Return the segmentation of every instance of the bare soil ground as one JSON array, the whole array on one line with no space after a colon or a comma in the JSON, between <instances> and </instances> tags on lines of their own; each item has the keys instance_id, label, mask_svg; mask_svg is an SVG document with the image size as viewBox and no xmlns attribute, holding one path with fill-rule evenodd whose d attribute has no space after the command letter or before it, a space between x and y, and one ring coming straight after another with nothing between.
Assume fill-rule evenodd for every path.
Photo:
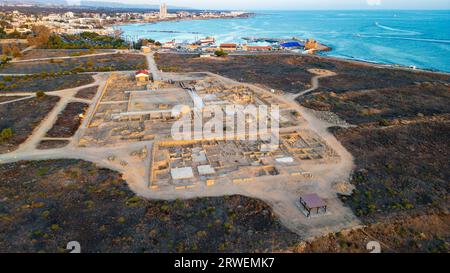
<instances>
[{"instance_id":1,"label":"bare soil ground","mask_svg":"<svg viewBox=\"0 0 450 273\"><path fill-rule=\"evenodd\" d=\"M423 82L432 82L450 83L450 76L446 76L423 72L417 73L409 71L380 68L352 62L347 62L329 58L303 55L286 55L266 54L247 56L229 56L225 58L199 58L195 55L169 54L156 54L155 58L160 69L170 72L185 72L208 71L226 76L236 80L266 85L272 88L294 93L302 91L309 88L312 75L307 69L325 69L338 73L337 76L320 80L321 89L325 91L343 92L347 91L379 88L407 86Z\"/></svg>"},{"instance_id":2,"label":"bare soil ground","mask_svg":"<svg viewBox=\"0 0 450 273\"><path fill-rule=\"evenodd\" d=\"M335 113L341 118L353 124L361 124L369 122L377 122L383 120L389 120L397 118L408 118L420 115L430 116L436 114L442 114L450 112L450 85L437 82L432 82L394 88L375 89L343 92L337 93L325 91L318 92L298 99L303 106L316 110L323 111L330 111ZM328 78L321 81L329 80Z\"/></svg>"},{"instance_id":3,"label":"bare soil ground","mask_svg":"<svg viewBox=\"0 0 450 273\"><path fill-rule=\"evenodd\" d=\"M332 234L319 238L312 242L308 243L301 243L292 248L292 251L306 253L366 253L370 251L366 249L368 243L375 240L381 243L381 252L424 253L448 253L450 249L450 235L448 231L450 230L450 215L446 214L432 213L425 215L402 215L386 221L372 224L362 229Z\"/></svg>"},{"instance_id":4,"label":"bare soil ground","mask_svg":"<svg viewBox=\"0 0 450 273\"><path fill-rule=\"evenodd\" d=\"M51 149L60 148L67 146L69 143L69 141L67 140L43 140L37 145L37 149L43 150L47 149Z\"/></svg>"},{"instance_id":5,"label":"bare soil ground","mask_svg":"<svg viewBox=\"0 0 450 273\"><path fill-rule=\"evenodd\" d=\"M0 252L65 252L66 243L73 240L80 241L83 252L255 252L282 251L288 248L291 243L299 240L298 236L284 228L273 215L269 207L260 201L240 196L196 199L185 201L149 201L135 196L118 173L104 169L100 169L88 162L72 160L21 162L0 165L0 175L3 179L0 189L1 204L0 211Z\"/></svg>"},{"instance_id":6,"label":"bare soil ground","mask_svg":"<svg viewBox=\"0 0 450 273\"><path fill-rule=\"evenodd\" d=\"M281 55L237 56L229 56L225 58L213 58L206 60L193 55L171 54L156 54L155 59L159 68L167 72L189 72L208 71L231 78L238 81L245 82L270 85L273 89L281 89L286 91L295 93L299 91L310 87L311 74L306 70L309 68L315 68L318 66L300 67L295 64L291 64L288 59ZM278 58L275 62L273 58Z\"/></svg>"},{"instance_id":7,"label":"bare soil ground","mask_svg":"<svg viewBox=\"0 0 450 273\"><path fill-rule=\"evenodd\" d=\"M4 68L0 69L0 73L13 73L32 74L45 72L46 73L56 73L68 71L73 72L80 72L124 70L133 70L146 68L146 61L145 56L137 54L113 54L107 55L86 57L66 59L59 59L40 61L20 63L9 63Z\"/></svg>"},{"instance_id":8,"label":"bare soil ground","mask_svg":"<svg viewBox=\"0 0 450 273\"><path fill-rule=\"evenodd\" d=\"M431 207L445 211L450 208L449 198L450 186L449 182L450 174L450 145L448 141L450 137L450 121L447 117L440 120L421 120L408 124L401 124L388 127L367 126L363 128L340 129L335 132L337 138L355 157L356 168L352 182L356 187L356 192L349 198L343 198L344 202L351 207L363 219L367 222L376 219L375 216L388 216L392 213L406 210L415 211Z\"/></svg>"},{"instance_id":9,"label":"bare soil ground","mask_svg":"<svg viewBox=\"0 0 450 273\"><path fill-rule=\"evenodd\" d=\"M50 77L46 76L40 76L36 75L35 77L27 76L4 77L0 77L0 82L6 84L2 87L0 84L0 92L27 92L48 91L63 90L61 89L73 88L84 85L89 84L95 82L91 75L83 74L74 74L72 75L66 75Z\"/></svg>"},{"instance_id":10,"label":"bare soil ground","mask_svg":"<svg viewBox=\"0 0 450 273\"><path fill-rule=\"evenodd\" d=\"M13 137L0 143L0 153L5 153L14 150L29 137L34 129L46 116L49 113L59 100L59 98L54 96L47 96L40 98L34 98L2 105L0 105L0 130L7 128L11 128L13 132Z\"/></svg>"},{"instance_id":11,"label":"bare soil ground","mask_svg":"<svg viewBox=\"0 0 450 273\"><path fill-rule=\"evenodd\" d=\"M85 54L90 53L88 54L104 53L113 52L113 50L105 49L97 49L91 52L87 49L35 49L25 52L25 54L19 59L22 60L36 59L43 58L63 57L70 56L74 56L80 54Z\"/></svg>"},{"instance_id":12,"label":"bare soil ground","mask_svg":"<svg viewBox=\"0 0 450 273\"><path fill-rule=\"evenodd\" d=\"M97 92L99 86L98 85L94 86L85 88L79 90L75 96L76 98L89 99L93 99L95 96Z\"/></svg>"},{"instance_id":13,"label":"bare soil ground","mask_svg":"<svg viewBox=\"0 0 450 273\"><path fill-rule=\"evenodd\" d=\"M73 240L80 241L83 252L312 252L356 252L367 253L366 244L370 241L379 241L383 252L449 252L450 220L448 214L436 212L418 213L405 212L358 230L341 232L325 236L308 243L302 242L301 238L282 227L267 205L260 201L240 196L194 199L186 201L149 201L135 196L118 173L105 169L96 168L94 164L78 160L54 160L50 161L21 162L0 165L0 176L5 178L0 190L0 230L0 252L65 252L66 243Z\"/></svg>"},{"instance_id":14,"label":"bare soil ground","mask_svg":"<svg viewBox=\"0 0 450 273\"><path fill-rule=\"evenodd\" d=\"M338 93L359 90L406 87L407 86L431 83L450 84L450 75L439 74L430 72L412 71L384 68L363 64L333 60L332 62L337 66L333 71L339 73L336 77L324 79L321 82L321 88L325 91L330 91Z\"/></svg>"},{"instance_id":15,"label":"bare soil ground","mask_svg":"<svg viewBox=\"0 0 450 273\"><path fill-rule=\"evenodd\" d=\"M58 115L58 118L53 126L47 133L47 137L53 137L58 138L65 137L69 137L73 136L79 127L82 121L82 117L79 115L84 114L88 106L87 104L78 102L73 102L67 104L66 108Z\"/></svg>"}]
</instances>

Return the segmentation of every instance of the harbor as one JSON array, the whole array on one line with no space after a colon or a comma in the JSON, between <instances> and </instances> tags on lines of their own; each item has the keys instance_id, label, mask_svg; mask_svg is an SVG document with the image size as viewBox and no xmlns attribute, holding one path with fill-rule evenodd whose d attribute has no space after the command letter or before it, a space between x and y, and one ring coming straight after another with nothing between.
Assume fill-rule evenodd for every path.
<instances>
[{"instance_id":1,"label":"harbor","mask_svg":"<svg viewBox=\"0 0 450 273\"><path fill-rule=\"evenodd\" d=\"M450 52L448 31L431 31L431 29L447 29L448 25L445 20L449 13L433 11L427 12L427 16L432 16L440 19L432 22L426 27L413 19L416 14L406 11L397 12L385 11L374 11L364 15L357 12L313 11L275 11L273 12L256 12L254 16L247 18L219 19L215 20L191 20L180 22L163 22L151 24L129 25L120 26L124 34L137 39L148 38L165 43L173 40L177 43L193 43L203 37L211 36L215 38L217 45L230 43L254 46L273 46L285 41L295 41L291 38L297 37L301 42L309 38L314 39L324 46L317 55L375 63L382 65L397 65L435 71L450 72ZM148 31L176 31L180 33L152 32Z\"/></svg>"},{"instance_id":2,"label":"harbor","mask_svg":"<svg viewBox=\"0 0 450 273\"><path fill-rule=\"evenodd\" d=\"M134 41L130 41L134 48L147 52L154 50L161 50L167 52L190 53L196 53L200 55L200 57L211 57L213 54L217 56L222 56L230 54L236 54L250 52L254 53L259 52L264 52L268 53L273 52L286 52L308 54L313 55L320 52L331 51L331 48L311 38L307 39L302 39L295 37L290 39L272 38L251 38L245 37L241 39L247 42L241 43L218 43L214 37L210 36L198 39L193 42L182 41L178 41L175 39L163 43L149 39L141 39L136 42Z\"/></svg>"}]
</instances>

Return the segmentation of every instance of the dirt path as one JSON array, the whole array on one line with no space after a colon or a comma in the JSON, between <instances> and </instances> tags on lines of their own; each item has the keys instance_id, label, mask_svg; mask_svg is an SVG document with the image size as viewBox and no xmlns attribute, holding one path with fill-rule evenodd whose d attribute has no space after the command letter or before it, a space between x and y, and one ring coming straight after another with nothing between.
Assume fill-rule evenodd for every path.
<instances>
[{"instance_id":1,"label":"dirt path","mask_svg":"<svg viewBox=\"0 0 450 273\"><path fill-rule=\"evenodd\" d=\"M11 101L0 102L0 105L3 105L16 102L29 99L36 97L33 95L30 96L28 96L21 98L10 100Z\"/></svg>"},{"instance_id":2,"label":"dirt path","mask_svg":"<svg viewBox=\"0 0 450 273\"><path fill-rule=\"evenodd\" d=\"M23 54L29 51L34 49L35 48L37 47L33 45L34 46L29 46L21 51L21 54Z\"/></svg>"},{"instance_id":3,"label":"dirt path","mask_svg":"<svg viewBox=\"0 0 450 273\"><path fill-rule=\"evenodd\" d=\"M301 96L303 96L311 92L316 90L320 87L319 83L319 79L329 77L335 76L337 74L331 71L319 69L309 69L308 72L309 72L316 75L317 76L313 76L311 80L311 85L312 87L308 89L294 95L293 98L294 100Z\"/></svg>"},{"instance_id":4,"label":"dirt path","mask_svg":"<svg viewBox=\"0 0 450 273\"><path fill-rule=\"evenodd\" d=\"M143 54L146 56L147 60L148 67L150 71L152 74L154 80L158 81L162 80L162 78L159 71L156 63L154 59L154 52L150 52L152 53Z\"/></svg>"},{"instance_id":5,"label":"dirt path","mask_svg":"<svg viewBox=\"0 0 450 273\"><path fill-rule=\"evenodd\" d=\"M35 128L31 136L22 144L18 148L15 152L20 153L26 151L34 150L45 135L52 127L61 111L63 111L69 101L67 98L61 98L61 99L47 116L39 125L37 128Z\"/></svg>"},{"instance_id":6,"label":"dirt path","mask_svg":"<svg viewBox=\"0 0 450 273\"><path fill-rule=\"evenodd\" d=\"M115 51L100 53L96 53L84 55L76 56L71 56L51 57L39 58L19 60L15 59L11 60L10 63L21 63L32 62L45 61L63 59L61 60L68 59L74 59L78 58L91 57L107 55L115 54L120 51L116 50L113 50Z\"/></svg>"},{"instance_id":7,"label":"dirt path","mask_svg":"<svg viewBox=\"0 0 450 273\"><path fill-rule=\"evenodd\" d=\"M49 92L46 92L46 95L55 96L60 97L60 100L45 118L33 131L26 141L19 146L18 149L12 152L13 155L18 154L25 153L31 151L35 151L38 144L44 139L46 134L53 126L57 119L59 114L64 110L68 103L73 102L81 102L91 104L92 102L91 100L75 98L75 96L79 90L89 87L98 85L102 82L103 78L97 75L94 78L94 82L90 84L74 88L67 89ZM30 98L35 96L35 94L30 92L31 93L19 93L20 94L32 94ZM16 96L18 93L15 93Z\"/></svg>"}]
</instances>

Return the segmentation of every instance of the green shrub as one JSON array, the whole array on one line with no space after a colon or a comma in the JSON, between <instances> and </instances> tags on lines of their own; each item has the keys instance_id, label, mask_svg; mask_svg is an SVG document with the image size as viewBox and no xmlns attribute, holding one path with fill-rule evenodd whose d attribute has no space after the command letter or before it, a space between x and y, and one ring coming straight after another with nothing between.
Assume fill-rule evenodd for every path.
<instances>
[{"instance_id":1,"label":"green shrub","mask_svg":"<svg viewBox=\"0 0 450 273\"><path fill-rule=\"evenodd\" d=\"M94 66L94 62L92 60L88 60L86 63L86 65L88 68L92 68Z\"/></svg>"},{"instance_id":2,"label":"green shrub","mask_svg":"<svg viewBox=\"0 0 450 273\"><path fill-rule=\"evenodd\" d=\"M163 212L167 212L171 209L170 208L167 204L163 204L161 207L161 209Z\"/></svg>"},{"instance_id":3,"label":"green shrub","mask_svg":"<svg viewBox=\"0 0 450 273\"><path fill-rule=\"evenodd\" d=\"M0 67L2 67L6 65L10 60L10 58L8 56L4 55L3 54L0 60Z\"/></svg>"},{"instance_id":4,"label":"green shrub","mask_svg":"<svg viewBox=\"0 0 450 273\"><path fill-rule=\"evenodd\" d=\"M390 126L390 122L388 120L384 119L383 119L379 121L379 125L382 126L387 127L385 126Z\"/></svg>"},{"instance_id":5,"label":"green shrub","mask_svg":"<svg viewBox=\"0 0 450 273\"><path fill-rule=\"evenodd\" d=\"M39 176L43 176L47 174L49 170L49 169L48 167L44 167L39 169L38 168L37 175Z\"/></svg>"},{"instance_id":6,"label":"green shrub","mask_svg":"<svg viewBox=\"0 0 450 273\"><path fill-rule=\"evenodd\" d=\"M376 206L375 204L369 204L368 207L370 213L372 213L376 212L377 207Z\"/></svg>"},{"instance_id":7,"label":"green shrub","mask_svg":"<svg viewBox=\"0 0 450 273\"><path fill-rule=\"evenodd\" d=\"M54 231L56 231L60 229L60 226L57 224L52 224L51 226L51 230Z\"/></svg>"},{"instance_id":8,"label":"green shrub","mask_svg":"<svg viewBox=\"0 0 450 273\"><path fill-rule=\"evenodd\" d=\"M12 138L13 134L12 128L4 128L0 133L0 142L3 141L7 140L11 138Z\"/></svg>"},{"instance_id":9,"label":"green shrub","mask_svg":"<svg viewBox=\"0 0 450 273\"><path fill-rule=\"evenodd\" d=\"M73 74L74 73L80 73L85 72L85 69L82 67L77 67L71 70Z\"/></svg>"},{"instance_id":10,"label":"green shrub","mask_svg":"<svg viewBox=\"0 0 450 273\"><path fill-rule=\"evenodd\" d=\"M214 54L218 57L225 57L229 54L228 53L222 50L216 50Z\"/></svg>"},{"instance_id":11,"label":"green shrub","mask_svg":"<svg viewBox=\"0 0 450 273\"><path fill-rule=\"evenodd\" d=\"M45 96L45 92L43 91L37 91L36 94L37 97L40 98L44 97Z\"/></svg>"},{"instance_id":12,"label":"green shrub","mask_svg":"<svg viewBox=\"0 0 450 273\"><path fill-rule=\"evenodd\" d=\"M223 226L224 226L225 229L229 230L233 229L233 225L231 223L227 222L225 222Z\"/></svg>"},{"instance_id":13,"label":"green shrub","mask_svg":"<svg viewBox=\"0 0 450 273\"><path fill-rule=\"evenodd\" d=\"M135 196L133 197L131 197L126 200L126 204L127 206L131 206L132 207L137 206L141 203L141 199L139 197Z\"/></svg>"}]
</instances>

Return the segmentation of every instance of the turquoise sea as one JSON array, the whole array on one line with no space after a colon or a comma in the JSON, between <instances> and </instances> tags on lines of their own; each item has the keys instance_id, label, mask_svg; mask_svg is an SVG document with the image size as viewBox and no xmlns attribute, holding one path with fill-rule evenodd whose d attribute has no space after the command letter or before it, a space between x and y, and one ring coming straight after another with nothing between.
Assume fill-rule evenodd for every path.
<instances>
[{"instance_id":1,"label":"turquoise sea","mask_svg":"<svg viewBox=\"0 0 450 273\"><path fill-rule=\"evenodd\" d=\"M117 27L124 31L123 36L128 39L149 38L161 41L168 41L174 39L179 42L191 42L203 37L212 36L219 42L237 42L244 43L243 37L286 38L296 37L303 38L314 38L334 49L324 55L388 64L398 64L406 66L416 66L420 68L450 72L450 11L258 11L254 17L239 19L224 19L181 21L164 22L151 24L131 24Z\"/></svg>"}]
</instances>

